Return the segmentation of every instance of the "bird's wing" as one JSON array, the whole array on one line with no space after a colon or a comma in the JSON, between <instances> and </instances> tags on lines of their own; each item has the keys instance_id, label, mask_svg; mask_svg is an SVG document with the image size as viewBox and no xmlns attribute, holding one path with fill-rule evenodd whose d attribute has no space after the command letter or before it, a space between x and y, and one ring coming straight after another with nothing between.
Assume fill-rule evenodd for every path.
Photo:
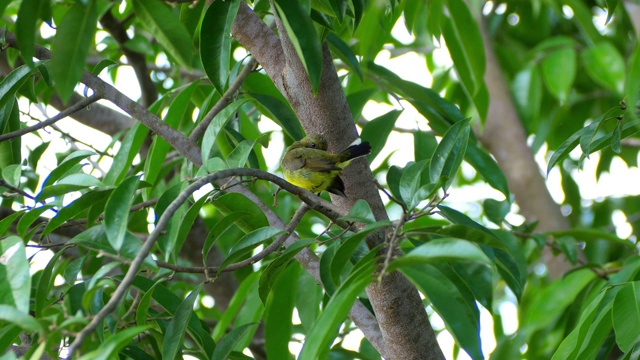
<instances>
[{"instance_id":1,"label":"bird's wing","mask_svg":"<svg viewBox=\"0 0 640 360\"><path fill-rule=\"evenodd\" d=\"M306 159L303 167L310 170L321 172L328 172L336 170L341 170L341 168L337 167L333 161L327 159L312 157Z\"/></svg>"}]
</instances>

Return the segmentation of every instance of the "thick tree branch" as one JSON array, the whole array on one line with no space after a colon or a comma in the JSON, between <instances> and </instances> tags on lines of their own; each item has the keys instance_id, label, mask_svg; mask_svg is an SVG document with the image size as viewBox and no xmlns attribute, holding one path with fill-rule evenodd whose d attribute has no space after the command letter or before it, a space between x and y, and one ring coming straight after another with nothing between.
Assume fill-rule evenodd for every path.
<instances>
[{"instance_id":1,"label":"thick tree branch","mask_svg":"<svg viewBox=\"0 0 640 360\"><path fill-rule=\"evenodd\" d=\"M180 154L184 156L190 161L198 165L201 163L200 150L198 146L181 133L164 122L141 105L124 95L112 86L93 74L85 71L82 77L81 82L93 90L104 99L108 100L136 119L141 122L151 130L174 147ZM14 34L8 32L0 28L0 38L5 37L6 43L9 47L19 48ZM51 52L47 49L40 46L35 46L35 56L39 59L51 59Z\"/></svg>"},{"instance_id":2,"label":"thick tree branch","mask_svg":"<svg viewBox=\"0 0 640 360\"><path fill-rule=\"evenodd\" d=\"M345 148L357 135L353 119L333 64L333 60L326 45L324 45L323 68L318 92L314 95L308 76L291 42L284 36L278 41L272 31L254 14L243 3L233 26L233 36L249 50L263 66L274 83L287 99L307 132L324 134L328 139L330 152ZM366 289L376 314L384 340L384 350L374 344L379 351L386 352L387 357L395 359L440 359L444 357L437 342L421 299L415 287L399 273L395 272L383 278L382 282L372 284ZM379 220L387 219L386 212L373 181L373 177L364 160L358 159L343 172L348 198L332 197L333 201L344 211L348 211L357 199L367 199L375 217ZM367 238L368 246L373 247L384 241L384 236L379 233ZM279 34L286 34L285 27L276 19Z\"/></svg>"},{"instance_id":3,"label":"thick tree branch","mask_svg":"<svg viewBox=\"0 0 640 360\"><path fill-rule=\"evenodd\" d=\"M539 221L538 230L543 232L557 230L565 230L569 228L569 224L567 220L562 214L559 206L553 200L531 151L528 146L525 132L504 78L494 51L491 39L482 20L478 20L483 38L486 58L486 72L484 77L490 97L490 101L487 119L483 132L479 137L482 143L494 155L508 182L510 190L514 195L523 215L529 219ZM559 277L572 267L565 257L554 255L550 248L545 247L543 259L552 277Z\"/></svg>"}]
</instances>

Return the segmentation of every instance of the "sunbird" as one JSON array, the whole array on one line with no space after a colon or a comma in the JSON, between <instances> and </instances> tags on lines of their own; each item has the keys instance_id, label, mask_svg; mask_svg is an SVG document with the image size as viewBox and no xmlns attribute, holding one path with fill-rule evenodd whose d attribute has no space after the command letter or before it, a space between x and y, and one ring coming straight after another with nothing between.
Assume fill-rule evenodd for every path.
<instances>
[{"instance_id":1,"label":"sunbird","mask_svg":"<svg viewBox=\"0 0 640 360\"><path fill-rule=\"evenodd\" d=\"M344 190L344 184L340 176L341 171L354 159L367 155L372 151L369 142L362 142L360 138L356 139L350 146L337 154L329 153L326 139L320 134L311 134L289 146L286 151L281 163L284 177L288 182L317 194L325 190L331 193L345 197Z\"/></svg>"}]
</instances>

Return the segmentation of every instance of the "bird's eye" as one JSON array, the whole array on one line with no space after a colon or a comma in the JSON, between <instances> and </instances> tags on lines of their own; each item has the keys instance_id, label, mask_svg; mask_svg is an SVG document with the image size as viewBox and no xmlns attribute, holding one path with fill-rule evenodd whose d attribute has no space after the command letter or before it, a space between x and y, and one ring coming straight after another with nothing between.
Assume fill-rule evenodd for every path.
<instances>
[{"instance_id":1,"label":"bird's eye","mask_svg":"<svg viewBox=\"0 0 640 360\"><path fill-rule=\"evenodd\" d=\"M314 142L311 143L311 148L316 148L316 143Z\"/></svg>"}]
</instances>

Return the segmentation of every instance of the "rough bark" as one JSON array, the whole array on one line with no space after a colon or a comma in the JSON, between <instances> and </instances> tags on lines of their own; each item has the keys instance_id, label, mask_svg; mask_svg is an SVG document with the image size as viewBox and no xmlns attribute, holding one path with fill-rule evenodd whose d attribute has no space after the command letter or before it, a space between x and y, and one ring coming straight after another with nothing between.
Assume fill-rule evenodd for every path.
<instances>
[{"instance_id":1,"label":"rough bark","mask_svg":"<svg viewBox=\"0 0 640 360\"><path fill-rule=\"evenodd\" d=\"M335 70L328 48L324 47L323 68L318 93L314 95L307 74L292 45L284 35L279 38L245 5L241 6L232 31L234 37L245 46L262 65L278 88L287 99L307 133L319 133L325 135L330 145L330 150L344 148L358 136L346 99ZM399 273L391 273L382 282L369 285L367 291L381 329L388 359L440 359L444 357L439 347L422 302L415 287ZM371 173L364 160L357 160L343 173L348 199L333 196L333 201L346 213L357 199L366 199L377 219L388 219L383 204L375 187ZM374 246L385 240L380 236L368 240L369 246ZM277 21L279 34L287 34L282 25Z\"/></svg>"}]
</instances>

